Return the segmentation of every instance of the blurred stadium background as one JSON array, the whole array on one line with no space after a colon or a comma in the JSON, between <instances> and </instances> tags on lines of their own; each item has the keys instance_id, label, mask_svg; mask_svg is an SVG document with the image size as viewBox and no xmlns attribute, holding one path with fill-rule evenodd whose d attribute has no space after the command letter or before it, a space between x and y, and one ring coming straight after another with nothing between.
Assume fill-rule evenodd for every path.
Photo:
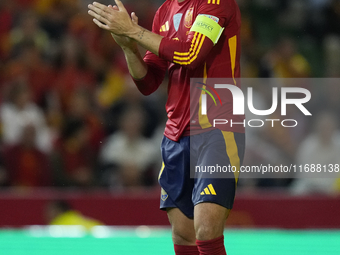
<instances>
[{"instance_id":1,"label":"blurred stadium background","mask_svg":"<svg viewBox=\"0 0 340 255\"><path fill-rule=\"evenodd\" d=\"M36 254L173 254L169 226L166 215L158 210L160 188L157 184L157 176L160 165L159 146L165 122L166 81L155 94L145 98L139 94L130 80L122 53L109 34L98 29L87 14L88 0L0 0L0 223L0 254ZM314 117L303 120L295 108L287 114L302 121L297 129L260 129L247 135L246 165L257 165L269 163L273 165L314 163L323 164L340 164L340 139L338 122L340 111L340 85L336 83L340 75L340 0L238 0L242 15L242 78L334 78L326 86L309 86L313 99L308 106ZM229 219L225 233L228 254L340 254L340 175L327 179L295 179L295 175L285 175L278 178L241 179L234 208ZM150 29L153 15L162 0L124 0L128 10L136 12L141 25ZM270 103L271 95L262 87L257 90L258 101ZM84 228L61 228L50 224L67 224L73 220L79 222ZM103 0L106 4L114 2Z\"/></svg>"}]
</instances>

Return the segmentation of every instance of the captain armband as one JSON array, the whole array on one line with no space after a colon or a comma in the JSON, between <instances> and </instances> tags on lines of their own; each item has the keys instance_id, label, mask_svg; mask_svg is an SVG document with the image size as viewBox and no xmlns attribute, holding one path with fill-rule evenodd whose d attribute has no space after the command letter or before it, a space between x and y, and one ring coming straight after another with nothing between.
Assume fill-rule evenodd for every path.
<instances>
[{"instance_id":1,"label":"captain armband","mask_svg":"<svg viewBox=\"0 0 340 255\"><path fill-rule=\"evenodd\" d=\"M224 28L220 26L217 22L205 15L199 15L197 16L195 21L190 30L191 31L197 32L202 34L211 39L214 44L215 45L218 41L224 29Z\"/></svg>"}]
</instances>

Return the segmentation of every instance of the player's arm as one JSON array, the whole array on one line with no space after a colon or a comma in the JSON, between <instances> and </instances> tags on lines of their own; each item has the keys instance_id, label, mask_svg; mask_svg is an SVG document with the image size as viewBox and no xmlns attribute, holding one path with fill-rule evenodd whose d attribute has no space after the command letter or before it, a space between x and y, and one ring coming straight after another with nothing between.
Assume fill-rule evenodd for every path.
<instances>
[{"instance_id":1,"label":"player's arm","mask_svg":"<svg viewBox=\"0 0 340 255\"><path fill-rule=\"evenodd\" d=\"M195 20L191 29L187 37L186 41L176 41L169 38L164 37L161 42L159 48L159 56L172 62L186 67L189 69L194 69L203 63L211 50L217 42L219 38L223 31L223 29L218 23L206 16L202 15L198 15Z\"/></svg>"},{"instance_id":2,"label":"player's arm","mask_svg":"<svg viewBox=\"0 0 340 255\"><path fill-rule=\"evenodd\" d=\"M112 33L111 32L112 37L121 48L123 50L129 71L130 75L135 79L139 80L146 76L148 67L147 66L142 57L138 49L137 43L133 40L125 36L116 35ZM138 24L138 19L134 12L131 15L132 21L136 24ZM110 4L109 7L114 8Z\"/></svg>"},{"instance_id":3,"label":"player's arm","mask_svg":"<svg viewBox=\"0 0 340 255\"><path fill-rule=\"evenodd\" d=\"M128 68L130 75L135 79L142 79L147 73L147 66L143 60L143 59L137 47L130 48L126 47L122 47L122 49L124 53Z\"/></svg>"},{"instance_id":4,"label":"player's arm","mask_svg":"<svg viewBox=\"0 0 340 255\"><path fill-rule=\"evenodd\" d=\"M154 53L161 58L173 63L185 66L190 69L194 69L203 62L219 38L223 30L223 29L218 23L207 17L202 15L198 15L187 37L186 41L173 40L173 39L161 36L151 32L139 26L134 28L131 33L127 35L135 40L143 47Z\"/></svg>"},{"instance_id":5,"label":"player's arm","mask_svg":"<svg viewBox=\"0 0 340 255\"><path fill-rule=\"evenodd\" d=\"M206 57L218 39L223 29L218 23L204 16L198 16L188 36L186 41L177 41L166 38L145 29L133 23L130 18L126 10L120 0L115 0L119 10L108 10L106 6L98 3L89 6L89 14L94 17L94 22L100 27L110 31L115 34L124 35L135 40L142 46L151 52L170 62L183 65L193 69L201 63Z\"/></svg>"},{"instance_id":6,"label":"player's arm","mask_svg":"<svg viewBox=\"0 0 340 255\"><path fill-rule=\"evenodd\" d=\"M167 62L161 59L149 51L147 51L143 59L136 45L128 45L124 44L126 45L121 45L123 52L124 52L129 71L136 85L140 92L144 95L149 95L156 91L162 82L164 78L167 67ZM116 41L119 45L120 40L125 40L128 38L121 38L124 36L117 36L113 34L112 36Z\"/></svg>"},{"instance_id":7,"label":"player's arm","mask_svg":"<svg viewBox=\"0 0 340 255\"><path fill-rule=\"evenodd\" d=\"M167 62L161 59L152 53L147 51L143 59L138 49L136 41L128 37L111 33L112 36L116 42L123 50L129 71L137 87L142 94L148 95L154 92L159 86L162 82L164 78L167 67ZM133 11L131 14L131 19L134 24L138 25L138 18ZM156 28L157 20L158 16L156 14L153 26L153 31L159 30L159 28ZM108 7L118 11L118 7L110 5Z\"/></svg>"}]
</instances>

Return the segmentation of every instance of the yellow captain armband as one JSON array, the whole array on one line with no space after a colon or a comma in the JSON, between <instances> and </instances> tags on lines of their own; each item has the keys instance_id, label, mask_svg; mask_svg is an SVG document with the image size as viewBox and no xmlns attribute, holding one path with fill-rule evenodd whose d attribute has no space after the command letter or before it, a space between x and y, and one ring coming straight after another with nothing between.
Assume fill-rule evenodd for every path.
<instances>
[{"instance_id":1,"label":"yellow captain armband","mask_svg":"<svg viewBox=\"0 0 340 255\"><path fill-rule=\"evenodd\" d=\"M215 45L218 41L224 29L224 28L219 25L218 22L215 21L211 18L205 15L201 14L197 16L195 21L190 30L191 31L197 32L202 34L206 36L210 39L211 39L214 44Z\"/></svg>"}]
</instances>

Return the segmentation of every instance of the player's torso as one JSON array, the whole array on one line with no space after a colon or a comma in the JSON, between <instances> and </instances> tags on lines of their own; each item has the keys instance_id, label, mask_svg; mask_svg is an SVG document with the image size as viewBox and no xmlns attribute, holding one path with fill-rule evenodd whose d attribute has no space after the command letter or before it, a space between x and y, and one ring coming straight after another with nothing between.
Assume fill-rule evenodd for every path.
<instances>
[{"instance_id":1,"label":"player's torso","mask_svg":"<svg viewBox=\"0 0 340 255\"><path fill-rule=\"evenodd\" d=\"M193 16L195 8L198 2L194 0L187 0L181 3L176 0L168 0L159 10L160 15L159 19L160 23L160 35L177 40L185 40L187 35L188 34L193 22Z\"/></svg>"},{"instance_id":2,"label":"player's torso","mask_svg":"<svg viewBox=\"0 0 340 255\"><path fill-rule=\"evenodd\" d=\"M202 9L202 5L209 6L214 6L221 9L221 13L226 12L224 2L234 2L234 0L186 0L180 3L176 0L168 0L159 8L159 35L176 40L186 41L190 30L198 14L205 14L218 23L219 19L220 18L210 15L208 10L207 13L198 13L199 9ZM236 13L234 18L230 19L219 41L215 46L207 57L205 62L207 65L207 71L210 78L223 76L228 77L232 77L233 75L237 78L239 74L238 70L234 70L234 75L232 72L230 51L234 50L238 51L235 55L239 55L240 47L234 47L236 49L230 49L229 46L232 41L227 41L235 36L239 37L240 27L240 14ZM203 68L199 68L192 73L188 69L173 63L169 63L169 72L174 76L180 72L182 78L184 74L188 73L191 77L203 77ZM209 67L218 66L218 64L221 68L215 68L215 72L210 72ZM238 45L239 46L239 38L235 38ZM239 11L237 7L234 12Z\"/></svg>"},{"instance_id":3,"label":"player's torso","mask_svg":"<svg viewBox=\"0 0 340 255\"><path fill-rule=\"evenodd\" d=\"M201 0L186 0L180 3L176 0L169 0L160 8L160 27L159 34L165 37L170 38L174 40L186 41L190 30L197 14L198 5L200 4ZM170 86L182 85L190 80L190 76L200 76L203 70L197 70L191 71L184 67L180 65L172 63L169 63L169 78L171 79Z\"/></svg>"},{"instance_id":4,"label":"player's torso","mask_svg":"<svg viewBox=\"0 0 340 255\"><path fill-rule=\"evenodd\" d=\"M222 35L219 42L216 44L204 61L198 68L192 70L177 64L169 63L169 77L168 100L166 106L169 120L166 127L176 126L176 132L183 133L188 133L190 129L189 124L192 113L190 113L190 100L196 100L190 97L190 78L202 78L239 77L239 61L236 59L239 58L239 47L230 48L228 39L233 37L234 33L239 37L239 25L236 20L229 23ZM200 5L204 4L215 5L219 5L221 1L234 1L232 0L186 0L179 4L177 0L168 0L159 10L159 35L177 40L186 41L189 32L195 19L198 14L210 14L208 13L198 13L198 9L202 9ZM213 16L212 19L217 19L216 22L218 22L218 18ZM236 53L231 53L232 49ZM234 56L234 61L230 58ZM171 128L167 128L169 133ZM239 46L239 41L236 45Z\"/></svg>"}]
</instances>

